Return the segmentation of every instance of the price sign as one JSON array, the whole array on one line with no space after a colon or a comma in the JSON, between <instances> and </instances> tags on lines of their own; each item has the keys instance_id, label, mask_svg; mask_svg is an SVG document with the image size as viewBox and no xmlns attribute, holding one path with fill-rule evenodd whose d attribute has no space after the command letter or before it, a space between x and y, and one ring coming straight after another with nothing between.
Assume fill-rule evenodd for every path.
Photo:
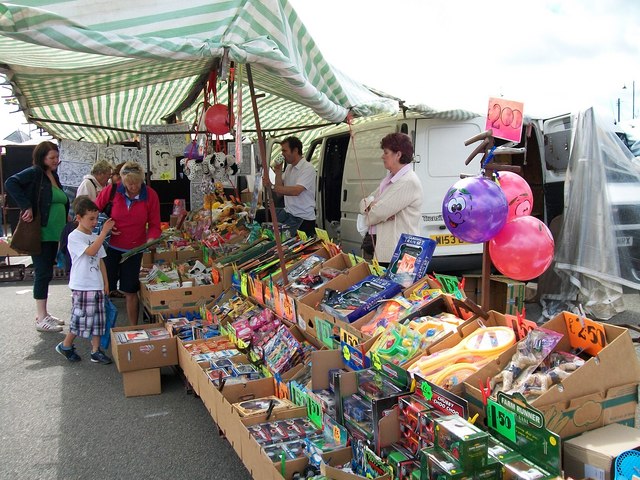
<instances>
[{"instance_id":1,"label":"price sign","mask_svg":"<svg viewBox=\"0 0 640 480\"><path fill-rule=\"evenodd\" d=\"M248 281L246 273L242 273L240 277L241 285L241 292L243 296L247 297L248 295Z\"/></svg>"},{"instance_id":2,"label":"price sign","mask_svg":"<svg viewBox=\"0 0 640 480\"><path fill-rule=\"evenodd\" d=\"M353 253L349 253L348 256L351 266L352 267L356 265L358 263L356 257Z\"/></svg>"},{"instance_id":3,"label":"price sign","mask_svg":"<svg viewBox=\"0 0 640 480\"><path fill-rule=\"evenodd\" d=\"M307 398L307 414L309 418L312 422L318 428L322 428L323 422L323 416L322 407L320 403L313 396L309 395Z\"/></svg>"},{"instance_id":4,"label":"price sign","mask_svg":"<svg viewBox=\"0 0 640 480\"><path fill-rule=\"evenodd\" d=\"M333 328L330 322L324 319L316 317L315 320L315 325L317 337L320 341L330 349L333 349L334 345L333 334Z\"/></svg>"},{"instance_id":5,"label":"price sign","mask_svg":"<svg viewBox=\"0 0 640 480\"><path fill-rule=\"evenodd\" d=\"M325 242L330 242L330 240L328 234L326 230L318 229L320 228L315 228L317 238Z\"/></svg>"},{"instance_id":6,"label":"price sign","mask_svg":"<svg viewBox=\"0 0 640 480\"><path fill-rule=\"evenodd\" d=\"M487 399L487 425L500 434L515 444L517 440L516 435L516 422L515 413L502 406L491 399Z\"/></svg>"},{"instance_id":7,"label":"price sign","mask_svg":"<svg viewBox=\"0 0 640 480\"><path fill-rule=\"evenodd\" d=\"M284 318L294 323L296 318L295 314L295 310L293 298L288 295L285 291L283 294L283 312Z\"/></svg>"},{"instance_id":8,"label":"price sign","mask_svg":"<svg viewBox=\"0 0 640 480\"><path fill-rule=\"evenodd\" d=\"M566 327L569 334L570 345L575 348L580 348L592 355L596 355L607 345L606 337L606 333L603 325L588 318L581 318L576 315L565 312Z\"/></svg>"},{"instance_id":9,"label":"price sign","mask_svg":"<svg viewBox=\"0 0 640 480\"><path fill-rule=\"evenodd\" d=\"M358 337L357 337L346 330L341 328L340 331L340 337L341 341L349 345L354 347L358 345L359 341Z\"/></svg>"},{"instance_id":10,"label":"price sign","mask_svg":"<svg viewBox=\"0 0 640 480\"><path fill-rule=\"evenodd\" d=\"M291 400L293 403L299 406L306 406L307 402L308 396L303 390L301 386L293 382L291 382L289 390L290 390Z\"/></svg>"},{"instance_id":11,"label":"price sign","mask_svg":"<svg viewBox=\"0 0 640 480\"><path fill-rule=\"evenodd\" d=\"M263 286L262 282L258 279L255 279L253 291L253 296L260 304L264 304L263 291Z\"/></svg>"},{"instance_id":12,"label":"price sign","mask_svg":"<svg viewBox=\"0 0 640 480\"><path fill-rule=\"evenodd\" d=\"M342 440L341 432L339 427L337 426L339 425L334 425L333 428L333 438L336 445L340 445Z\"/></svg>"},{"instance_id":13,"label":"price sign","mask_svg":"<svg viewBox=\"0 0 640 480\"><path fill-rule=\"evenodd\" d=\"M236 343L238 348L241 349L245 349L249 346L248 345L244 340L238 338Z\"/></svg>"},{"instance_id":14,"label":"price sign","mask_svg":"<svg viewBox=\"0 0 640 480\"><path fill-rule=\"evenodd\" d=\"M298 230L297 233L298 238L303 242L305 242L308 240L306 232Z\"/></svg>"}]
</instances>

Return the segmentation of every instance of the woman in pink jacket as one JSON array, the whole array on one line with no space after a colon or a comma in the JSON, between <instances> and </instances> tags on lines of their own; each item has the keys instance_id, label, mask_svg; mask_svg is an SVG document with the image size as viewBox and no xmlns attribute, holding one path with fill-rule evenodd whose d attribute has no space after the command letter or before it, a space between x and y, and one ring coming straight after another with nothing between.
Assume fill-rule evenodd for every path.
<instances>
[{"instance_id":1,"label":"woman in pink jacket","mask_svg":"<svg viewBox=\"0 0 640 480\"><path fill-rule=\"evenodd\" d=\"M142 259L142 253L137 254L120 263L121 258L124 253L143 244L152 239L159 238L161 234L160 221L160 208L158 195L152 188L145 184L142 167L134 162L127 162L120 171L121 182L107 187L102 190L95 202L99 209L115 220L115 224L106 251L107 255L105 259L109 286L111 290L115 290L119 281L119 289L125 296L127 313L130 324L137 324L139 309L137 293L140 287L139 276ZM106 207L111 203L111 208Z\"/></svg>"}]
</instances>

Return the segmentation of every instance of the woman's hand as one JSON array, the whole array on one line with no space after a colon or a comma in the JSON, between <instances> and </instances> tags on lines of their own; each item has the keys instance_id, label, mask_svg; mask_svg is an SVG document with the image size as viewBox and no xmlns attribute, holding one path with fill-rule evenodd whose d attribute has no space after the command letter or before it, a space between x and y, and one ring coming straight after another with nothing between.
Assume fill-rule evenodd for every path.
<instances>
[{"instance_id":1,"label":"woman's hand","mask_svg":"<svg viewBox=\"0 0 640 480\"><path fill-rule=\"evenodd\" d=\"M32 208L28 208L22 213L21 217L25 222L30 223L33 219L33 215Z\"/></svg>"}]
</instances>

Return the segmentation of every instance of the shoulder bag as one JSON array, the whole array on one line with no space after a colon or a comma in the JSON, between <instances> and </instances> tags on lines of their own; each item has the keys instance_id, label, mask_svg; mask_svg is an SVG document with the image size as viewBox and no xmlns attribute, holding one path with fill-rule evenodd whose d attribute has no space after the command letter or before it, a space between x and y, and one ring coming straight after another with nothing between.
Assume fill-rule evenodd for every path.
<instances>
[{"instance_id":1,"label":"shoulder bag","mask_svg":"<svg viewBox=\"0 0 640 480\"><path fill-rule=\"evenodd\" d=\"M22 219L22 212L21 212L18 223L12 237L10 245L12 249L20 253L30 255L40 255L42 251L41 240L41 217L39 201L42 183L42 176L38 188L38 197L35 205L37 212L33 217L32 222L27 222ZM32 211L35 209L32 206Z\"/></svg>"}]
</instances>

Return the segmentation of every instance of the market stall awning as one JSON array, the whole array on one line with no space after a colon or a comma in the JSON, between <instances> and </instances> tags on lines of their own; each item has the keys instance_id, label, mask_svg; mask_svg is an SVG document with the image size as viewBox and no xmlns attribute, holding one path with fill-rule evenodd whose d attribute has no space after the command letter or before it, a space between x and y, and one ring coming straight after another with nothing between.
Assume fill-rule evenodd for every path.
<instances>
[{"instance_id":1,"label":"market stall awning","mask_svg":"<svg viewBox=\"0 0 640 480\"><path fill-rule=\"evenodd\" d=\"M117 142L128 138L143 125L154 124L178 117L192 124L203 86L211 70L217 68L224 57L238 64L250 64L257 93L262 126L271 130L343 121L349 112L356 116L398 112L398 101L377 94L346 76L326 62L287 0L190 0L187 4L170 0L147 1L101 0L51 1L23 0L20 5L0 3L0 72L7 76L27 118L56 137L97 142ZM243 125L245 132L254 128L253 115L244 114ZM226 88L222 88L218 101L226 103ZM249 107L248 89L244 89L246 98L245 106ZM85 125L101 126L119 130L92 128Z\"/></svg>"}]
</instances>

